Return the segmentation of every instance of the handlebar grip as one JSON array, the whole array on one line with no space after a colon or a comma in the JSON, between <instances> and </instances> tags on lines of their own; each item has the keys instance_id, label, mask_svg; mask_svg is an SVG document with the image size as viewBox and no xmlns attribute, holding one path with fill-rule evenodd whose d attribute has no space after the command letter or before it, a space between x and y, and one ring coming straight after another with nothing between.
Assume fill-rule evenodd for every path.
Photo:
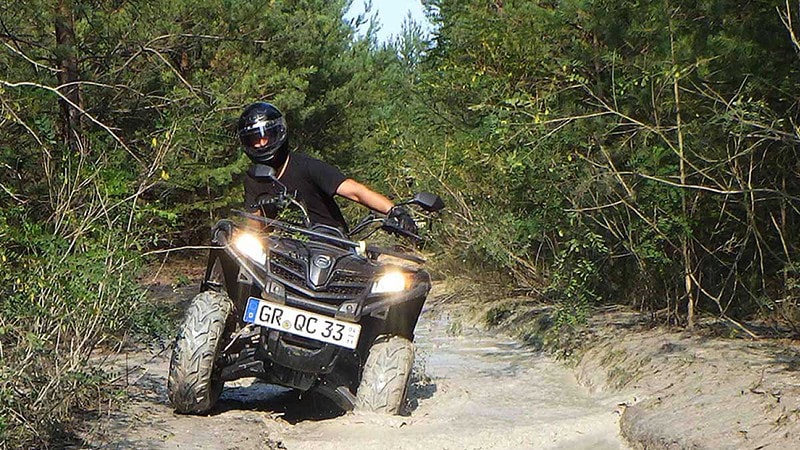
<instances>
[{"instance_id":1,"label":"handlebar grip","mask_svg":"<svg viewBox=\"0 0 800 450\"><path fill-rule=\"evenodd\" d=\"M230 238L236 225L235 223L226 219L224 219L217 222L212 229L212 243L220 245L227 245Z\"/></svg>"},{"instance_id":2,"label":"handlebar grip","mask_svg":"<svg viewBox=\"0 0 800 450\"><path fill-rule=\"evenodd\" d=\"M282 203L283 201L281 197L279 196L265 196L257 200L256 205L258 206L277 205Z\"/></svg>"},{"instance_id":3,"label":"handlebar grip","mask_svg":"<svg viewBox=\"0 0 800 450\"><path fill-rule=\"evenodd\" d=\"M385 230L391 233L404 237L408 238L418 243L423 241L423 238L420 236L404 229L387 220L382 226Z\"/></svg>"}]
</instances>

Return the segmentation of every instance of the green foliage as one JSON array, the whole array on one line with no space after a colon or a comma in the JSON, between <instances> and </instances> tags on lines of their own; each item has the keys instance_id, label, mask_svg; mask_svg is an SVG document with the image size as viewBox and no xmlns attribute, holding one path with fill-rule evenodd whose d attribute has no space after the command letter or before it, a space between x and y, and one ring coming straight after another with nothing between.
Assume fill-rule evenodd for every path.
<instances>
[{"instance_id":1,"label":"green foliage","mask_svg":"<svg viewBox=\"0 0 800 450\"><path fill-rule=\"evenodd\" d=\"M505 304L500 304L492 307L486 312L485 321L487 325L492 326L496 326L500 324L510 316L514 313L514 309L513 305Z\"/></svg>"},{"instance_id":2,"label":"green foliage","mask_svg":"<svg viewBox=\"0 0 800 450\"><path fill-rule=\"evenodd\" d=\"M547 290L557 301L555 324L558 327L573 327L583 322L588 316L591 306L597 303L600 299L596 291L598 286L602 284L601 273L599 266L609 253L601 236L592 232L583 237L579 238L574 237L566 242L555 258L552 268L552 276Z\"/></svg>"},{"instance_id":3,"label":"green foliage","mask_svg":"<svg viewBox=\"0 0 800 450\"><path fill-rule=\"evenodd\" d=\"M87 361L89 353L99 342L123 330L132 311L136 311L142 297L132 275L137 271L136 257L118 243L125 241L124 231L114 229L88 233L74 240L54 231L50 224L33 223L22 209L16 208L0 212L0 260L3 268L0 272L0 368L0 416L4 417L4 428L11 446L37 446L46 442L41 434L61 430L61 421L70 417L70 410L96 404L93 396L107 384L107 377Z\"/></svg>"},{"instance_id":4,"label":"green foliage","mask_svg":"<svg viewBox=\"0 0 800 450\"><path fill-rule=\"evenodd\" d=\"M129 321L125 324L125 328L134 336L141 339L154 339L168 341L172 338L175 331L175 324L178 323L178 313L183 313L175 310L174 306L162 303L139 301L141 302L137 302L138 307L131 311L127 317Z\"/></svg>"},{"instance_id":5,"label":"green foliage","mask_svg":"<svg viewBox=\"0 0 800 450\"><path fill-rule=\"evenodd\" d=\"M796 54L775 2L736 4L724 0L700 3L607 1L501 2L432 0L428 2L438 29L434 44L400 95L416 101L402 103L396 116L404 118L387 124L374 140L399 147L404 172L415 174L414 184L448 192L451 217L446 236L451 259L476 258L513 274L519 284L542 288L559 307L559 320L565 323L579 322L592 305L606 301L620 301L655 310L685 302L684 271L696 277L690 293L707 312L742 316L775 310L774 304L792 290L782 274L797 259L798 245L786 236L797 235L798 183L796 163L798 103L791 93L800 80Z\"/></svg>"}]
</instances>

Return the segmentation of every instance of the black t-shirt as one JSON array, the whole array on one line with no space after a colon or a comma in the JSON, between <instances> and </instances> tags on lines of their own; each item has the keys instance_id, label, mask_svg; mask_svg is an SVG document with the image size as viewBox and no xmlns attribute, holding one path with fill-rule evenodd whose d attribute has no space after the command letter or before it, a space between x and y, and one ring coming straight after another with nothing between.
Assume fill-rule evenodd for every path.
<instances>
[{"instance_id":1,"label":"black t-shirt","mask_svg":"<svg viewBox=\"0 0 800 450\"><path fill-rule=\"evenodd\" d=\"M289 156L286 168L278 180L287 187L289 192L295 194L297 199L306 207L312 223L328 225L347 230L346 222L334 198L337 189L347 178L340 170L329 164L304 154L291 152ZM245 208L252 212L258 211L257 203L260 197L264 195L270 196L280 192L280 187L270 180L254 177L254 167L246 172L244 181L245 199Z\"/></svg>"}]
</instances>

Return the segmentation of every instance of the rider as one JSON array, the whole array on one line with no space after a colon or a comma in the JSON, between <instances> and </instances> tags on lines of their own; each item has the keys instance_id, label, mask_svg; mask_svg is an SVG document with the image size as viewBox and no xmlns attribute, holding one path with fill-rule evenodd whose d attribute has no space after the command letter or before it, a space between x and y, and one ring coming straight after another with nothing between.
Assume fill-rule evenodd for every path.
<instances>
[{"instance_id":1,"label":"rider","mask_svg":"<svg viewBox=\"0 0 800 450\"><path fill-rule=\"evenodd\" d=\"M289 150L286 122L280 110L270 103L256 102L246 107L240 116L237 125L237 134L245 152L254 165L246 172L244 181L245 197L245 206L250 212L258 213L259 209L257 202L261 196L276 194L277 187L270 179L257 176L257 165L266 165L274 168L277 179L305 205L312 223L332 226L347 232L347 224L333 196L338 195L361 204L396 221L404 230L416 233L416 225L405 209L395 205L385 196L346 176L336 167L307 155Z\"/></svg>"}]
</instances>

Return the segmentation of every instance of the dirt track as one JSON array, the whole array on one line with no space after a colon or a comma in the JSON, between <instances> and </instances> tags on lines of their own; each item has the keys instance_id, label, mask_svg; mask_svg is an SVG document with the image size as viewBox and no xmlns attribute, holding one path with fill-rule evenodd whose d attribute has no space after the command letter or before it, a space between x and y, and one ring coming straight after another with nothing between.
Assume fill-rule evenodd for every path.
<instances>
[{"instance_id":1,"label":"dirt track","mask_svg":"<svg viewBox=\"0 0 800 450\"><path fill-rule=\"evenodd\" d=\"M333 412L326 400L311 396L299 397L296 393L249 380L227 384L219 405L208 418L174 415L166 402L166 384L169 350L158 352L143 350L127 354L127 376L133 400L121 411L94 423L86 438L88 448L217 449L261 449L266 448L311 449L336 448L359 449L386 448L411 449L488 449L521 448L608 449L626 448L618 436L618 398L595 398L577 384L571 372L548 358L501 337L495 337L464 325L452 316L452 309L433 298L429 302L417 329L417 359L413 386L409 395L411 412L407 417L350 414L341 416ZM117 366L124 367L124 356Z\"/></svg>"}]
</instances>

